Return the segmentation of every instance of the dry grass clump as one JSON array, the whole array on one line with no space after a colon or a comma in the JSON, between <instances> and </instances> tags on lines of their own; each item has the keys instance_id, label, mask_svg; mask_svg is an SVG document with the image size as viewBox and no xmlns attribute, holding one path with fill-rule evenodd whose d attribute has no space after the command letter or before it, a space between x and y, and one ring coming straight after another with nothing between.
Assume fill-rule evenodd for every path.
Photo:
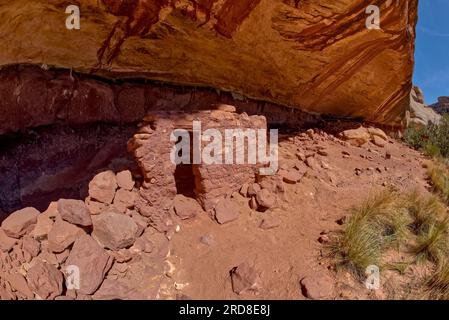
<instances>
[{"instance_id":1,"label":"dry grass clump","mask_svg":"<svg viewBox=\"0 0 449 320\"><path fill-rule=\"evenodd\" d=\"M433 275L429 277L426 281L424 285L424 297L429 299L436 300L449 300L449 265L446 260L445 263L437 267Z\"/></svg>"},{"instance_id":2,"label":"dry grass clump","mask_svg":"<svg viewBox=\"0 0 449 320\"><path fill-rule=\"evenodd\" d=\"M418 261L429 260L438 264L439 265L443 264L446 262L449 252L448 239L448 224L447 219L443 221L433 221L422 228L417 235L417 243L412 252L415 254Z\"/></svg>"},{"instance_id":3,"label":"dry grass clump","mask_svg":"<svg viewBox=\"0 0 449 320\"><path fill-rule=\"evenodd\" d=\"M345 226L344 232L340 235L332 245L331 250L332 254L336 259L338 267L344 266L348 267L358 275L362 276L369 265L380 265L381 254L383 249L390 247L401 239L406 235L409 218L405 207L402 200L398 197L396 192L389 190L373 196L363 202L361 206L351 209L351 215Z\"/></svg>"},{"instance_id":4,"label":"dry grass clump","mask_svg":"<svg viewBox=\"0 0 449 320\"><path fill-rule=\"evenodd\" d=\"M422 261L426 259L438 263L444 260L449 251L448 238L448 234L449 226L446 208L437 196L433 195L425 197L421 196L415 191L406 196L406 201L407 209L413 221L409 228L415 237L415 244L412 248L412 252L416 257L418 261Z\"/></svg>"},{"instance_id":5,"label":"dry grass clump","mask_svg":"<svg viewBox=\"0 0 449 320\"><path fill-rule=\"evenodd\" d=\"M428 176L433 187L435 192L440 195L443 200L449 205L449 169L446 163L446 160L440 160L434 159L434 161L430 161L426 163Z\"/></svg>"},{"instance_id":6,"label":"dry grass clump","mask_svg":"<svg viewBox=\"0 0 449 320\"><path fill-rule=\"evenodd\" d=\"M346 223L343 232L336 237L331 246L331 253L338 267L348 268L358 277L363 278L366 268L371 265L377 265L382 269L397 270L400 274L405 274L406 269L412 264L427 262L434 266L432 276L424 281L419 290L432 299L449 298L449 222L446 207L436 195L422 196L416 191L405 194L392 190L388 190L370 197L359 206L352 209L350 217ZM391 248L400 251L410 257L411 262L404 262L384 261L384 257Z\"/></svg>"}]
</instances>

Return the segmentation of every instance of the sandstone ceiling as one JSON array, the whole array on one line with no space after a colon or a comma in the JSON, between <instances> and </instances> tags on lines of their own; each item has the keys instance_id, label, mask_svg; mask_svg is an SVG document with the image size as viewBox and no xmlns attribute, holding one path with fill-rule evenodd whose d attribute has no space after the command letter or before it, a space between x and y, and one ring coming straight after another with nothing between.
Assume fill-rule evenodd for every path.
<instances>
[{"instance_id":1,"label":"sandstone ceiling","mask_svg":"<svg viewBox=\"0 0 449 320\"><path fill-rule=\"evenodd\" d=\"M381 11L381 30L369 30L365 27L367 2L355 0L87 0L0 0L0 65L33 64L67 68L106 77L141 77L176 84L211 87L312 112L362 118L366 120L384 124L398 125L404 116L409 100L412 79L415 32L418 0L373 0L371 4L379 6ZM81 13L81 30L68 30L65 25L67 5L79 5Z\"/></svg>"}]
</instances>

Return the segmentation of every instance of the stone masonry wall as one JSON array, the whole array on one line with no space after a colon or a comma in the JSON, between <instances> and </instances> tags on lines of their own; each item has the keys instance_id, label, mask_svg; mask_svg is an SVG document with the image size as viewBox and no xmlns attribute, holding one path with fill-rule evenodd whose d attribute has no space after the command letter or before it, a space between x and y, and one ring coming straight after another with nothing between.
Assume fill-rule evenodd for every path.
<instances>
[{"instance_id":1,"label":"stone masonry wall","mask_svg":"<svg viewBox=\"0 0 449 320\"><path fill-rule=\"evenodd\" d=\"M234 113L235 108L230 106L222 106L221 110L203 111L187 115L178 113L169 113L165 112L153 113L146 116L138 132L129 142L129 150L133 153L142 172L144 179L136 206L141 214L150 218L150 224L162 232L168 232L173 225L172 218L172 211L173 201L177 193L177 189L175 176L176 166L170 159L170 152L175 143L170 141L170 134L175 129L186 129L191 131L194 120L201 121L203 131L209 129L218 129L224 137L224 130L237 128L266 129L267 126L265 116L249 116L245 113L241 114ZM194 177L191 187L199 203L212 215L212 211L219 200L237 191L243 184L254 181L259 165L249 164L219 164L207 165L203 163L192 165ZM207 142L202 142L203 147Z\"/></svg>"}]
</instances>

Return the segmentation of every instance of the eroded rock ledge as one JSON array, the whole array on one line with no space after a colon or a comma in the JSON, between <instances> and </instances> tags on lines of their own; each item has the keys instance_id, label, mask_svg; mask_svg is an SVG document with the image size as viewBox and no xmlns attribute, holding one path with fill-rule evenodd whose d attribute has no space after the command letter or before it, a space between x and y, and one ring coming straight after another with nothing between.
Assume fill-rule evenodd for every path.
<instances>
[{"instance_id":1,"label":"eroded rock ledge","mask_svg":"<svg viewBox=\"0 0 449 320\"><path fill-rule=\"evenodd\" d=\"M26 65L17 65L0 68L0 135L48 125L59 124L75 126L99 123L120 124L126 124L137 123L150 111L156 110L192 112L196 110L207 109L213 104L234 104L240 111L244 111L250 114L264 114L271 125L278 125L285 128L303 126L317 122L318 117L298 110L275 104L253 100L208 88L184 87L166 85L141 79L114 81L87 75L73 73L69 70L44 70L38 66Z\"/></svg>"},{"instance_id":2,"label":"eroded rock ledge","mask_svg":"<svg viewBox=\"0 0 449 320\"><path fill-rule=\"evenodd\" d=\"M148 112L161 111L183 112L187 114L206 109L216 104L234 104L240 112L246 112L250 115L264 114L270 125L282 129L315 126L321 117L287 107L266 102L257 101L207 88L183 87L166 85L141 79L114 81L59 69L44 70L40 67L31 65L14 65L0 69L0 219L8 213L25 206L34 206L43 211L50 201L63 197L82 198L86 183L101 168L113 168L127 162L126 143L137 130L136 125ZM66 182L71 181L70 187Z\"/></svg>"}]
</instances>

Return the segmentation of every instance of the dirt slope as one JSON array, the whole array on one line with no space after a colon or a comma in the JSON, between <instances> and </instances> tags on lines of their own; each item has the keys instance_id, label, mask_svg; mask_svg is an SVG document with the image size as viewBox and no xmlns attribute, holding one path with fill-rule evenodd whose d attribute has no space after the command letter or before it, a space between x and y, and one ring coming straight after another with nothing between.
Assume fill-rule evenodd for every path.
<instances>
[{"instance_id":1,"label":"dirt slope","mask_svg":"<svg viewBox=\"0 0 449 320\"><path fill-rule=\"evenodd\" d=\"M290 138L281 143L281 154L285 160L283 164L289 168L298 165L307 172L300 183L293 185L285 184L285 201L281 202L280 207L264 213L254 211L250 209L245 198L236 194L236 199L244 209L237 221L221 226L206 217L198 218L182 226L180 233L173 238L171 251L179 273L179 283L190 283L180 292L195 299L254 299L304 299L301 289L300 282L302 278L330 276L336 288L326 299L367 297L369 292L353 280L341 276L337 278L330 262L320 256L324 246L318 241L322 234L341 229L340 225L335 222L347 214L350 207L358 204L372 193L393 186L404 191L416 188L422 192L427 193L425 171L422 167L423 156L399 142L391 140L382 148L370 143L362 147L353 147L330 136L315 134L312 139L299 140ZM238 296L232 290L229 270L243 263L251 265L260 275L262 287L256 295L249 293ZM313 169L305 166L296 156L297 148L306 153L315 153L317 167ZM268 215L278 216L279 227L268 230L259 228L261 221ZM200 240L204 235L211 238L211 244L206 245ZM314 152L319 148L329 155L322 156ZM379 298L385 297L382 292L376 292ZM360 169L360 173L356 175L356 169ZM389 159L386 154L392 155Z\"/></svg>"}]
</instances>

